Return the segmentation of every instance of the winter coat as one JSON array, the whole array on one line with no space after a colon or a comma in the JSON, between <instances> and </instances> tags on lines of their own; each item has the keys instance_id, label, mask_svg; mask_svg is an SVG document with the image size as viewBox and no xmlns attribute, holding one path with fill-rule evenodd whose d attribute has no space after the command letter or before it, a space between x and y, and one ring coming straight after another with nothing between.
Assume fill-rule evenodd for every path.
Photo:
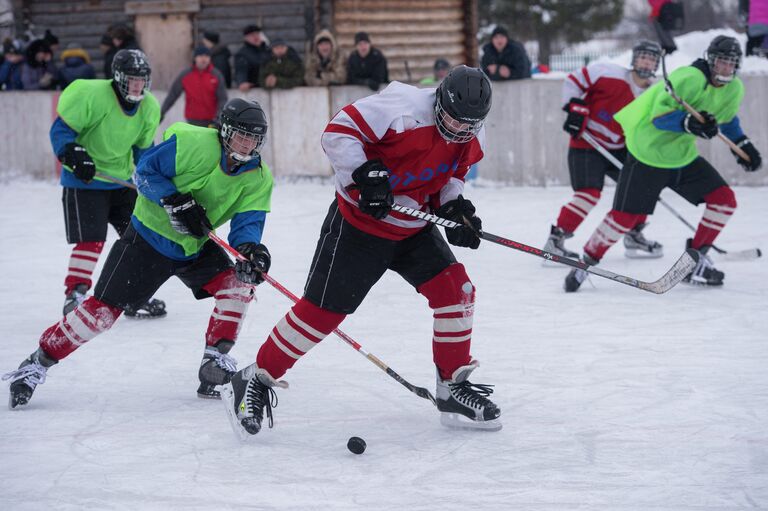
<instances>
[{"instance_id":1,"label":"winter coat","mask_svg":"<svg viewBox=\"0 0 768 511\"><path fill-rule=\"evenodd\" d=\"M512 80L530 78L531 74L531 63L524 47L521 43L512 39L508 39L508 43L499 53L490 41L483 46L483 56L481 62L482 70L487 74L490 79L495 81ZM507 78L500 76L498 66L494 74L488 71L488 66L493 64L499 66L504 65L510 69L510 76Z\"/></svg>"},{"instance_id":2,"label":"winter coat","mask_svg":"<svg viewBox=\"0 0 768 511\"><path fill-rule=\"evenodd\" d=\"M218 113L228 99L223 76L211 63L205 69L200 70L194 65L181 72L174 81L170 88L161 108L161 116L164 116L183 92L185 93L185 108L184 115L187 120L206 121L212 121L216 119Z\"/></svg>"},{"instance_id":3,"label":"winter coat","mask_svg":"<svg viewBox=\"0 0 768 511\"><path fill-rule=\"evenodd\" d=\"M0 90L23 90L23 84L21 78L21 72L24 61L19 62L14 64L6 60L0 66Z\"/></svg>"},{"instance_id":4,"label":"winter coat","mask_svg":"<svg viewBox=\"0 0 768 511\"><path fill-rule=\"evenodd\" d=\"M211 60L214 66L223 76L226 88L231 88L232 84L232 75L230 61L231 53L226 45L217 45L211 49Z\"/></svg>"},{"instance_id":5,"label":"winter coat","mask_svg":"<svg viewBox=\"0 0 768 511\"><path fill-rule=\"evenodd\" d=\"M53 60L45 62L39 62L35 60L35 55L41 51L46 51L50 52L50 48L47 43L40 39L31 42L26 51L26 60L21 69L21 79L24 90L52 90L56 88L56 80L58 72Z\"/></svg>"},{"instance_id":6,"label":"winter coat","mask_svg":"<svg viewBox=\"0 0 768 511\"><path fill-rule=\"evenodd\" d=\"M235 82L239 84L246 82L254 84L259 84L260 68L270 60L271 56L271 52L265 42L257 47L245 42L235 55Z\"/></svg>"},{"instance_id":7,"label":"winter coat","mask_svg":"<svg viewBox=\"0 0 768 511\"><path fill-rule=\"evenodd\" d=\"M317 33L314 39L312 46L308 49L306 63L304 78L307 85L314 86L343 85L346 80L346 69L344 55L337 43L335 38L330 31L324 29ZM317 51L317 44L319 40L324 38L330 40L332 47L330 58L326 60L322 60Z\"/></svg>"},{"instance_id":8,"label":"winter coat","mask_svg":"<svg viewBox=\"0 0 768 511\"><path fill-rule=\"evenodd\" d=\"M59 68L59 74L58 78L61 89L65 89L70 83L77 79L95 79L95 69L90 63L90 57L86 51L81 48L72 48L63 51L60 58L63 62L63 67Z\"/></svg>"},{"instance_id":9,"label":"winter coat","mask_svg":"<svg viewBox=\"0 0 768 511\"><path fill-rule=\"evenodd\" d=\"M388 75L387 61L383 54L375 47L371 47L369 54L363 59L357 51L353 51L348 58L346 67L347 73L347 84L363 85L367 86L373 90L378 90L380 84L389 82Z\"/></svg>"},{"instance_id":10,"label":"winter coat","mask_svg":"<svg viewBox=\"0 0 768 511\"><path fill-rule=\"evenodd\" d=\"M277 76L277 82L274 88L280 88L285 89L303 85L304 69L301 59L296 51L292 48L288 46L288 52L283 58L277 58L273 55L269 61L261 67L260 74L259 85L265 88L265 81L267 76L271 74Z\"/></svg>"}]
</instances>

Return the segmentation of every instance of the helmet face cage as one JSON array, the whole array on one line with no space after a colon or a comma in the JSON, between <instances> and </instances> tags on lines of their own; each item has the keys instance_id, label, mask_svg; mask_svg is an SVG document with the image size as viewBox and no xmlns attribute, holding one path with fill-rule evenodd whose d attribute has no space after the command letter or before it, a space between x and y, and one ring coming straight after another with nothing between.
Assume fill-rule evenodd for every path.
<instances>
[{"instance_id":1,"label":"helmet face cage","mask_svg":"<svg viewBox=\"0 0 768 511\"><path fill-rule=\"evenodd\" d=\"M261 149L266 141L266 127L264 127L264 134L257 133L261 127L254 125L230 122L232 121L226 118L222 120L220 131L222 143L227 153L236 161L243 163L250 161L259 156ZM251 147L250 151L246 150Z\"/></svg>"},{"instance_id":2,"label":"helmet face cage","mask_svg":"<svg viewBox=\"0 0 768 511\"><path fill-rule=\"evenodd\" d=\"M660 54L652 50L641 48L633 50L632 61L632 70L641 78L647 79L655 77L660 63ZM653 59L655 63L654 67L651 69L638 67L638 60L643 57Z\"/></svg>"},{"instance_id":3,"label":"helmet face cage","mask_svg":"<svg viewBox=\"0 0 768 511\"><path fill-rule=\"evenodd\" d=\"M484 119L457 119L450 115L443 107L439 94L434 107L436 126L441 136L449 143L467 143L477 136L484 123Z\"/></svg>"},{"instance_id":4,"label":"helmet face cage","mask_svg":"<svg viewBox=\"0 0 768 511\"><path fill-rule=\"evenodd\" d=\"M135 72L132 74L115 70L113 78L122 96L129 102L138 103L144 98L144 93L149 91L151 87L151 79L150 74L144 74L140 72ZM144 85L139 94L131 94L131 90L130 83L138 80L144 81Z\"/></svg>"},{"instance_id":5,"label":"helmet face cage","mask_svg":"<svg viewBox=\"0 0 768 511\"><path fill-rule=\"evenodd\" d=\"M741 54L737 52L732 52L708 51L706 55L706 59L713 79L723 84L731 82L735 77L740 66L741 62ZM717 72L719 65L725 64L732 67L733 71L729 74L722 74Z\"/></svg>"}]
</instances>

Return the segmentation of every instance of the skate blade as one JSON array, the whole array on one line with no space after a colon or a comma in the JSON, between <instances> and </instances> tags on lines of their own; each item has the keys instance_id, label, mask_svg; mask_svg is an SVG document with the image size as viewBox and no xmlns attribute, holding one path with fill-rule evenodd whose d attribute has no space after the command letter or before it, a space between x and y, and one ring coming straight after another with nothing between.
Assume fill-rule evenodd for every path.
<instances>
[{"instance_id":1,"label":"skate blade","mask_svg":"<svg viewBox=\"0 0 768 511\"><path fill-rule=\"evenodd\" d=\"M655 259L664 257L663 251L659 252L651 253L642 250L636 249L625 248L625 257L631 259Z\"/></svg>"},{"instance_id":2,"label":"skate blade","mask_svg":"<svg viewBox=\"0 0 768 511\"><path fill-rule=\"evenodd\" d=\"M167 316L167 312L163 312L162 314L157 314L153 315L145 312L143 313L140 312L133 315L124 314L125 317L134 320L147 320L158 319L163 318Z\"/></svg>"},{"instance_id":3,"label":"skate blade","mask_svg":"<svg viewBox=\"0 0 768 511\"><path fill-rule=\"evenodd\" d=\"M221 396L221 400L224 404L229 421L234 433L243 444L253 439L254 436L245 431L240 424L234 409L234 393L231 384L230 383L223 385L220 392Z\"/></svg>"},{"instance_id":4,"label":"skate blade","mask_svg":"<svg viewBox=\"0 0 768 511\"><path fill-rule=\"evenodd\" d=\"M488 421L474 421L463 415L454 413L441 412L440 417L441 426L442 425L450 429L464 430L483 431L493 432L501 430L503 426L499 419L496 419Z\"/></svg>"},{"instance_id":5,"label":"skate blade","mask_svg":"<svg viewBox=\"0 0 768 511\"><path fill-rule=\"evenodd\" d=\"M211 400L218 400L222 399L220 394L216 395L207 394L197 393L198 398L202 399Z\"/></svg>"}]
</instances>

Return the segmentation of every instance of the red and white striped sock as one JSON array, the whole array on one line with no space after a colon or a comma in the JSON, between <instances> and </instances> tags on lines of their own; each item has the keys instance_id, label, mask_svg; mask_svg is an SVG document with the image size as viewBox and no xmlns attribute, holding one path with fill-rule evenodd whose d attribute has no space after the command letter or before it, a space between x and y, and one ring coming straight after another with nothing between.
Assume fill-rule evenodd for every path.
<instances>
[{"instance_id":1,"label":"red and white striped sock","mask_svg":"<svg viewBox=\"0 0 768 511\"><path fill-rule=\"evenodd\" d=\"M597 204L601 196L601 192L599 189L587 188L576 190L570 202L562 207L557 222L557 227L568 233L573 233Z\"/></svg>"},{"instance_id":2,"label":"red and white striped sock","mask_svg":"<svg viewBox=\"0 0 768 511\"><path fill-rule=\"evenodd\" d=\"M584 252L597 261L601 260L607 250L617 242L630 230L644 219L646 215L634 214L611 210L605 217L589 239L584 247Z\"/></svg>"},{"instance_id":3,"label":"red and white striped sock","mask_svg":"<svg viewBox=\"0 0 768 511\"><path fill-rule=\"evenodd\" d=\"M240 330L246 313L250 303L253 299L253 291L252 287L238 280L235 276L234 268L220 273L202 288L215 297L215 306L209 321L208 328L206 332L206 345L215 346L220 340L224 339L235 342Z\"/></svg>"},{"instance_id":4,"label":"red and white striped sock","mask_svg":"<svg viewBox=\"0 0 768 511\"><path fill-rule=\"evenodd\" d=\"M111 327L123 311L119 308L108 305L93 297L89 297L57 323L48 328L42 335L39 342L40 347L49 355L57 360L61 360L87 342Z\"/></svg>"},{"instance_id":5,"label":"red and white striped sock","mask_svg":"<svg viewBox=\"0 0 768 511\"><path fill-rule=\"evenodd\" d=\"M471 361L470 351L473 320L475 289L462 264L457 263L451 265L436 276L419 287L417 291L429 299L429 305L433 310L434 323L433 338L433 358L442 379L450 379L456 369L467 364Z\"/></svg>"},{"instance_id":6,"label":"red and white striped sock","mask_svg":"<svg viewBox=\"0 0 768 511\"><path fill-rule=\"evenodd\" d=\"M329 311L319 307L302 297L277 324L271 332L268 338L258 351L256 362L258 367L267 371L272 378L277 379L283 376L298 360L327 336L342 322L346 315Z\"/></svg>"},{"instance_id":7,"label":"red and white striped sock","mask_svg":"<svg viewBox=\"0 0 768 511\"><path fill-rule=\"evenodd\" d=\"M734 212L737 206L735 195L731 188L727 186L721 186L704 197L706 203L706 207L691 244L692 248L698 249L703 246L713 244L715 240Z\"/></svg>"},{"instance_id":8,"label":"red and white striped sock","mask_svg":"<svg viewBox=\"0 0 768 511\"><path fill-rule=\"evenodd\" d=\"M92 275L104 246L104 241L98 242L83 242L75 244L70 257L67 274L64 281L65 289L66 296L78 285L85 284L89 290L92 286Z\"/></svg>"}]
</instances>

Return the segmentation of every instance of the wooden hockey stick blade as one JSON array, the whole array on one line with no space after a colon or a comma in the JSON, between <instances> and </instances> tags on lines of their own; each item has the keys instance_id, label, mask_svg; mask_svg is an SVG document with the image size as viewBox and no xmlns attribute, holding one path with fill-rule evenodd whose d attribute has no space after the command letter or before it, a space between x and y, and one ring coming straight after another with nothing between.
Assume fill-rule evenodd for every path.
<instances>
[{"instance_id":1,"label":"wooden hockey stick blade","mask_svg":"<svg viewBox=\"0 0 768 511\"><path fill-rule=\"evenodd\" d=\"M480 230L477 235L482 239L542 258L547 260L577 268L602 277L633 287L658 294L664 293L673 287L692 271L698 261L698 252L688 248L673 266L660 278L653 282L645 282L626 276L614 273L599 267L591 266L583 262L560 256L544 250ZM392 210L450 229L458 227L462 224L443 218L436 215L398 204L394 204Z\"/></svg>"}]
</instances>

